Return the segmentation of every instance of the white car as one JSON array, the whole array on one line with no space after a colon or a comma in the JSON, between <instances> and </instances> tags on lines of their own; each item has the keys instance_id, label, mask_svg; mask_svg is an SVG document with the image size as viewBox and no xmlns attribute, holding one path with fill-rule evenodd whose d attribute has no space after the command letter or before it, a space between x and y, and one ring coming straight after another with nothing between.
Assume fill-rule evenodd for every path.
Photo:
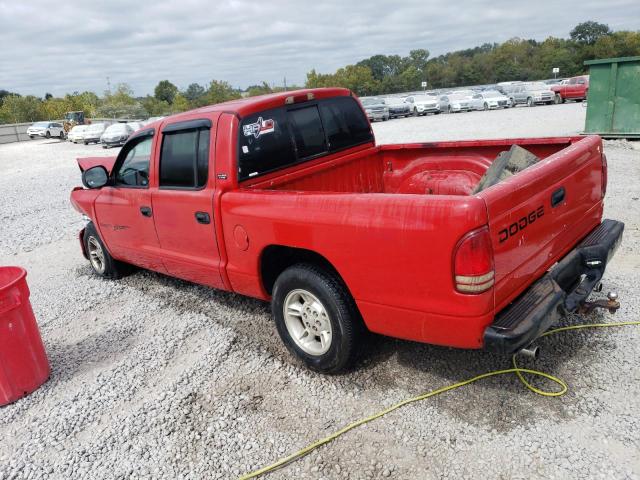
<instances>
[{"instance_id":1,"label":"white car","mask_svg":"<svg viewBox=\"0 0 640 480\"><path fill-rule=\"evenodd\" d=\"M98 144L100 141L101 136L102 136L109 124L105 123L94 123L89 125L85 132L83 134L83 142L86 146L90 143L94 143Z\"/></svg>"},{"instance_id":2,"label":"white car","mask_svg":"<svg viewBox=\"0 0 640 480\"><path fill-rule=\"evenodd\" d=\"M68 140L74 143L82 142L84 139L84 134L89 126L85 125L75 125L69 132L67 136Z\"/></svg>"},{"instance_id":3,"label":"white car","mask_svg":"<svg viewBox=\"0 0 640 480\"><path fill-rule=\"evenodd\" d=\"M471 98L471 106L473 110L485 110L505 108L509 108L511 105L510 99L508 97L496 90L487 90L474 94Z\"/></svg>"},{"instance_id":4,"label":"white car","mask_svg":"<svg viewBox=\"0 0 640 480\"><path fill-rule=\"evenodd\" d=\"M404 98L404 100L412 105L412 112L414 116L422 115L426 115L429 113L438 114L441 112L437 96L430 95L426 95L412 95Z\"/></svg>"},{"instance_id":5,"label":"white car","mask_svg":"<svg viewBox=\"0 0 640 480\"><path fill-rule=\"evenodd\" d=\"M59 123L55 122L37 122L28 127L26 134L32 139L38 136L47 138L56 137L63 139L65 138L65 133L63 125Z\"/></svg>"},{"instance_id":6,"label":"white car","mask_svg":"<svg viewBox=\"0 0 640 480\"><path fill-rule=\"evenodd\" d=\"M119 146L123 146L134 131L129 123L118 123L108 126L100 138L100 142L104 148L107 148Z\"/></svg>"}]
</instances>

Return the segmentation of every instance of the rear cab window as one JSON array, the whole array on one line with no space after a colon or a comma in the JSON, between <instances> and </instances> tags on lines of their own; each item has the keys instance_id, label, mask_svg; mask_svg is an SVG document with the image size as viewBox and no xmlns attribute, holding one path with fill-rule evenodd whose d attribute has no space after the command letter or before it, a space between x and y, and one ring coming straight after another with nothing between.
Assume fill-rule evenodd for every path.
<instances>
[{"instance_id":1,"label":"rear cab window","mask_svg":"<svg viewBox=\"0 0 640 480\"><path fill-rule=\"evenodd\" d=\"M373 141L373 135L369 124L360 106L353 97L341 96L268 110L243 118L240 124L238 162L238 177L240 181L255 177L327 154Z\"/></svg>"}]
</instances>

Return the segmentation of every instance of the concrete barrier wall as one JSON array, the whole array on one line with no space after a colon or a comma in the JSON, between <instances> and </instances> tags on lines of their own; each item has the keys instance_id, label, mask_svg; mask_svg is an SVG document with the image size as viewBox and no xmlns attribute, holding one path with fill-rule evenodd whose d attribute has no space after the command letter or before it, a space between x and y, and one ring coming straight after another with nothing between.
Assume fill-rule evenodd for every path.
<instances>
[{"instance_id":1,"label":"concrete barrier wall","mask_svg":"<svg viewBox=\"0 0 640 480\"><path fill-rule=\"evenodd\" d=\"M0 144L22 141L30 140L26 133L27 128L33 123L20 123L16 124L0 124Z\"/></svg>"}]
</instances>

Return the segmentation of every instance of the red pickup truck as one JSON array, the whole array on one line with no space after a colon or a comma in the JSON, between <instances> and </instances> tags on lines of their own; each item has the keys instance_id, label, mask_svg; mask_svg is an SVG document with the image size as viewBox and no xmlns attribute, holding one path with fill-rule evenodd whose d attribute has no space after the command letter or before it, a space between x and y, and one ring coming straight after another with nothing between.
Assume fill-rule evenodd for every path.
<instances>
[{"instance_id":1,"label":"red pickup truck","mask_svg":"<svg viewBox=\"0 0 640 480\"><path fill-rule=\"evenodd\" d=\"M568 100L586 100L588 94L589 82L589 75L584 75L570 78L566 82L559 85L552 86L551 90L555 92L555 104L563 103Z\"/></svg>"},{"instance_id":2,"label":"red pickup truck","mask_svg":"<svg viewBox=\"0 0 640 480\"><path fill-rule=\"evenodd\" d=\"M376 145L371 127L358 100L346 89L310 89L238 100L167 117L145 127L130 138L115 159L95 158L79 159L84 187L75 188L70 202L90 220L80 234L81 249L97 274L116 278L132 265L271 302L276 328L288 348L314 370L333 373L349 365L365 330L404 339L470 349L481 349L508 354L524 349L554 323L560 314L576 310L600 281L607 263L622 239L623 223L601 219L608 171L598 136ZM516 144L540 158L536 164L477 193L472 193L496 157Z\"/></svg>"}]
</instances>

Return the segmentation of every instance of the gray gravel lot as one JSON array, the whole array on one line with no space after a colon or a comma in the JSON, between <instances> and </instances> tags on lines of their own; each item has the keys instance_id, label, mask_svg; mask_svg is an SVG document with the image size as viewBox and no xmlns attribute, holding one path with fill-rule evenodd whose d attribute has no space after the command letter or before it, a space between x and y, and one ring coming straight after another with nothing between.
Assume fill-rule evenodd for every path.
<instances>
[{"instance_id":1,"label":"gray gravel lot","mask_svg":"<svg viewBox=\"0 0 640 480\"><path fill-rule=\"evenodd\" d=\"M80 183L75 156L115 155L98 147L39 140L0 146L0 264L16 264L28 268L32 302L52 366L52 378L34 394L0 410L0 478L232 478L273 461L394 402L491 370L510 367L508 358L376 337L371 339L357 370L337 377L313 374L291 359L278 337L265 303L142 271L116 282L97 279L81 255L76 235L83 222L67 201L71 188ZM373 478L625 478L640 479L640 327L592 331L588 330L545 338L542 359L524 364L558 375L569 383L570 392L562 398L542 398L527 391L512 377L493 378L404 408L347 434L268 478L358 479ZM553 106L393 120L374 126L379 143L472 138L544 136L575 134L582 129L585 111L580 103ZM582 323L640 319L640 147L618 141L605 144L610 168L606 215L626 222L625 240L605 275L605 289L618 290L623 304L616 316L599 312L567 320Z\"/></svg>"}]
</instances>

